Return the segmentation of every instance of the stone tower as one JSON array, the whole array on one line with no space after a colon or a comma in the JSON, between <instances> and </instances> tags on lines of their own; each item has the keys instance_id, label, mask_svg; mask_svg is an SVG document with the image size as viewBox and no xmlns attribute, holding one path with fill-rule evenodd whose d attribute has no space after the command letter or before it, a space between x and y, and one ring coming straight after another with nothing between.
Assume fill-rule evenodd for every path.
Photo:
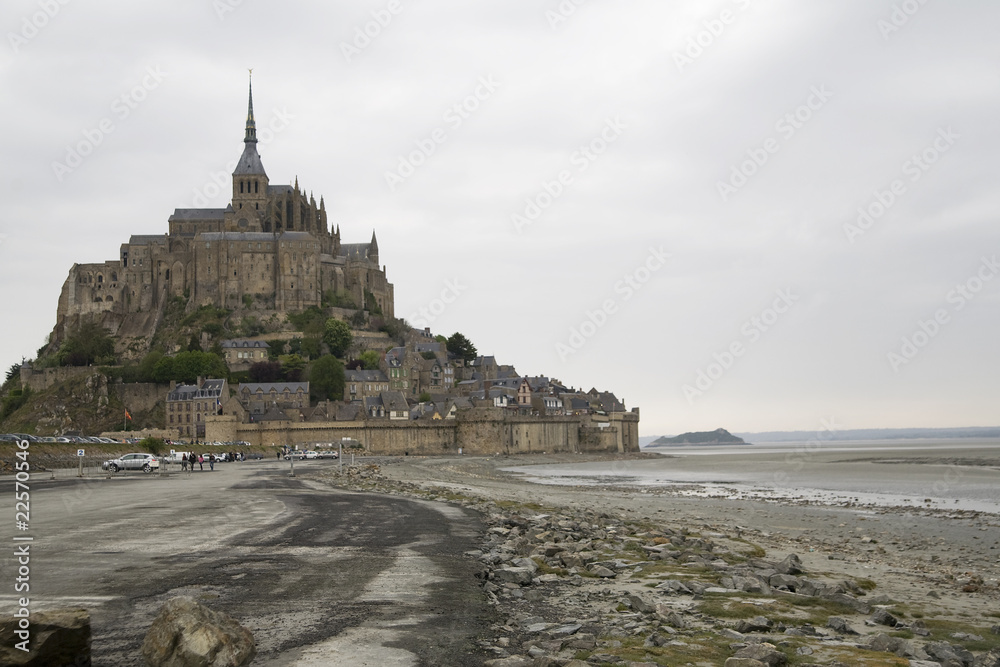
<instances>
[{"instance_id":1,"label":"stone tower","mask_svg":"<svg viewBox=\"0 0 1000 667\"><path fill-rule=\"evenodd\" d=\"M244 149L233 173L233 189L232 206L234 210L235 228L228 231L261 231L263 219L267 208L269 180L258 153L256 131L253 109L252 86L251 80L249 92L248 111L245 130Z\"/></svg>"}]
</instances>

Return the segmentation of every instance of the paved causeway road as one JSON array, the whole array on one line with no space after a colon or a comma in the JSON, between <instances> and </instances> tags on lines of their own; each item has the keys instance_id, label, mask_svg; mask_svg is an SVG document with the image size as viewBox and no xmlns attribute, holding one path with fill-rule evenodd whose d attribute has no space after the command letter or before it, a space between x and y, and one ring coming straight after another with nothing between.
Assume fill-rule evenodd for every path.
<instances>
[{"instance_id":1,"label":"paved causeway road","mask_svg":"<svg viewBox=\"0 0 1000 667\"><path fill-rule=\"evenodd\" d=\"M473 548L480 525L475 514L449 505L335 490L320 482L316 474L330 462L297 462L295 479L277 461L218 464L215 472L175 473L162 478L135 473L91 480L31 481L31 595L33 610L80 605L92 612L94 666L143 665L140 644L159 607L172 596L189 595L233 616L254 633L259 651L254 666L373 665L384 667L419 665L480 665L485 656L476 653L475 639L483 634L492 618L474 578L476 562L462 554ZM2 496L10 499L9 519L0 534L10 544L14 534L13 479L0 480ZM16 566L7 549L0 563L0 578L5 593L12 590ZM13 608L13 595L0 596L4 608Z\"/></svg>"}]
</instances>

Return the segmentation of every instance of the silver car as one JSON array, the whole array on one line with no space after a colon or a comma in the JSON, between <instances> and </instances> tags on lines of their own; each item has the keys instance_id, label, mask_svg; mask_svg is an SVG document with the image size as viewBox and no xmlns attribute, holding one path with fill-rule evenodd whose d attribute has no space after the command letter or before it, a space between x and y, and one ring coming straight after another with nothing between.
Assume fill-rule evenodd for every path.
<instances>
[{"instance_id":1,"label":"silver car","mask_svg":"<svg viewBox=\"0 0 1000 667\"><path fill-rule=\"evenodd\" d=\"M106 461L102 464L102 468L110 471L114 473L120 470L141 470L145 473L149 473L153 470L159 468L159 461L154 455L146 453L129 453L117 459Z\"/></svg>"}]
</instances>

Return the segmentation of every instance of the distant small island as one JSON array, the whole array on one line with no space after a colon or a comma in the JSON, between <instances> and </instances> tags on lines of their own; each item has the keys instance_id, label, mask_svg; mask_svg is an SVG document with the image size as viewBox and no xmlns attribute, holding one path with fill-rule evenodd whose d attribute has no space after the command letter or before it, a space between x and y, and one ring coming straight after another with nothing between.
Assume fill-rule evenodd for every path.
<instances>
[{"instance_id":1,"label":"distant small island","mask_svg":"<svg viewBox=\"0 0 1000 667\"><path fill-rule=\"evenodd\" d=\"M749 444L741 438L733 435L723 428L719 428L714 431L706 432L691 432L672 437L663 436L650 443L647 447L657 447L675 445L683 445L687 444L708 445Z\"/></svg>"}]
</instances>

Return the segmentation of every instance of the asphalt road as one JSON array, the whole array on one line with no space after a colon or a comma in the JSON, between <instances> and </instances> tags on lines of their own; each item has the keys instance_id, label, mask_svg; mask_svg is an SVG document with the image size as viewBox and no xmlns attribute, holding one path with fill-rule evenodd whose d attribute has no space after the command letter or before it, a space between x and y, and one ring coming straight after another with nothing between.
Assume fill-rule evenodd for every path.
<instances>
[{"instance_id":1,"label":"asphalt road","mask_svg":"<svg viewBox=\"0 0 1000 667\"><path fill-rule=\"evenodd\" d=\"M144 665L139 650L145 634L160 607L172 596L189 595L236 618L253 632L259 650L254 666L319 665L480 665L487 656L476 649L475 640L486 633L492 618L474 576L478 563L462 553L473 548L481 525L474 514L448 504L338 491L317 480L317 472L336 462L296 462L294 479L288 476L288 464L265 461L216 465L217 470L164 476L129 473L110 479L32 481L30 531L21 532L14 529L13 479L0 480L0 491L7 500L9 519L0 521L0 540L31 534L31 609L84 606L92 613L94 666ZM0 604L11 610L17 564L7 548L0 563Z\"/></svg>"}]
</instances>

